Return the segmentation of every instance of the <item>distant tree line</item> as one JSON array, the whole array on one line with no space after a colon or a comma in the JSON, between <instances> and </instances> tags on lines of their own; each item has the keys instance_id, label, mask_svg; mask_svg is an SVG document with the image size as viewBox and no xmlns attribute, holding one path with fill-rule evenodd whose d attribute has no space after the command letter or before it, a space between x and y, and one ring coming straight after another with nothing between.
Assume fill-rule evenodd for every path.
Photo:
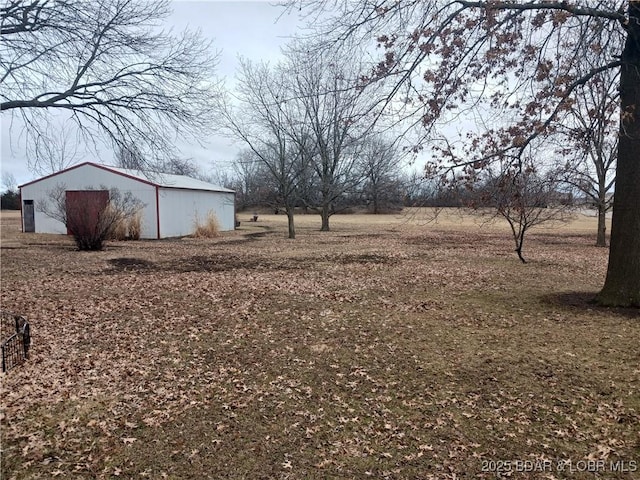
<instances>
[{"instance_id":1,"label":"distant tree line","mask_svg":"<svg viewBox=\"0 0 640 480\"><path fill-rule=\"evenodd\" d=\"M363 169L357 173L362 176L355 182L356 187L337 198L334 207L335 213L347 213L356 209L374 214L392 213L406 207L438 207L471 208L492 206L488 193L494 187L486 176L476 180L472 187L461 182L444 185L434 179L426 177L422 172L407 170L398 164L387 170L373 168L369 170ZM244 151L238 155L231 171L222 173L212 180L236 192L236 207L238 211L267 208L275 211L282 208L281 197L276 184L270 177L266 168L253 158L249 151ZM593 207L586 196L581 194L579 190L564 182L556 174L552 190L545 199L545 204L556 204ZM306 214L315 212L309 206L318 201L316 192L319 187L317 179L312 174L296 193L298 197L295 207ZM366 165L371 160L365 157L361 162ZM530 174L529 181L534 178Z\"/></svg>"},{"instance_id":2,"label":"distant tree line","mask_svg":"<svg viewBox=\"0 0 640 480\"><path fill-rule=\"evenodd\" d=\"M330 214L347 212L357 207L375 214L392 212L420 201L418 193L419 188L409 189L410 174L404 173L399 165L393 165L394 159L384 164L372 164L371 157L363 157L358 166L350 173L349 188L345 188L331 200ZM267 208L284 213L284 197L282 189L269 173L268 168L252 155L251 151L245 150L238 155L231 171L221 175L218 181L226 187L236 191L236 205L239 212L259 208ZM309 169L298 173L304 179L298 182L292 194L293 199L292 206L307 213L316 213L318 206L322 204L321 179L313 170Z\"/></svg>"},{"instance_id":3,"label":"distant tree line","mask_svg":"<svg viewBox=\"0 0 640 480\"><path fill-rule=\"evenodd\" d=\"M2 179L3 190L0 196L1 210L20 210L20 196L15 177L11 173L3 172Z\"/></svg>"},{"instance_id":4,"label":"distant tree line","mask_svg":"<svg viewBox=\"0 0 640 480\"><path fill-rule=\"evenodd\" d=\"M1 209L4 210L20 210L20 199L19 192L14 190L7 190L0 195Z\"/></svg>"}]
</instances>

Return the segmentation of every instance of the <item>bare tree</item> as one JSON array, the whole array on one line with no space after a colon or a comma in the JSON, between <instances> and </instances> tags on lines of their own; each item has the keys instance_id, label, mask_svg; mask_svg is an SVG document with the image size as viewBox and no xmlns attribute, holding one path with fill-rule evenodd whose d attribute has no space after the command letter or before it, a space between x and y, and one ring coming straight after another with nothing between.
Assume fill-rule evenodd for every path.
<instances>
[{"instance_id":1,"label":"bare tree","mask_svg":"<svg viewBox=\"0 0 640 480\"><path fill-rule=\"evenodd\" d=\"M232 166L233 175L230 180L230 187L236 191L236 205L239 211L257 207L265 203L265 188L269 188L264 184L269 183L270 172L266 171L259 158L249 149L245 149L238 153Z\"/></svg>"},{"instance_id":2,"label":"bare tree","mask_svg":"<svg viewBox=\"0 0 640 480\"><path fill-rule=\"evenodd\" d=\"M17 190L18 185L15 176L10 172L2 171L2 185L5 191L13 191Z\"/></svg>"},{"instance_id":3,"label":"bare tree","mask_svg":"<svg viewBox=\"0 0 640 480\"><path fill-rule=\"evenodd\" d=\"M422 170L417 167L409 171L403 171L400 178L403 186L403 206L408 207L421 207L430 206L433 199L433 193L435 189L433 180L427 178Z\"/></svg>"},{"instance_id":4,"label":"bare tree","mask_svg":"<svg viewBox=\"0 0 640 480\"><path fill-rule=\"evenodd\" d=\"M365 201L371 208L372 213L377 214L394 207L402 206L402 190L400 176L401 158L400 153L394 143L377 134L363 141L363 147L359 156L359 166L363 178L362 191Z\"/></svg>"},{"instance_id":5,"label":"bare tree","mask_svg":"<svg viewBox=\"0 0 640 480\"><path fill-rule=\"evenodd\" d=\"M598 220L596 246L606 246L606 214L611 209L613 201L612 189L615 183L615 168L618 148L619 112L618 71L608 70L594 77L589 88L584 89L583 94L575 97L575 102L557 127L561 146L555 150L568 160L558 168L563 174L566 183L576 188L597 211Z\"/></svg>"},{"instance_id":6,"label":"bare tree","mask_svg":"<svg viewBox=\"0 0 640 480\"><path fill-rule=\"evenodd\" d=\"M243 61L237 89L236 108L232 108L228 102L225 116L228 130L248 146L254 159L258 159L269 173L275 184L276 198L289 217L289 238L295 237L294 209L300 203L307 209L320 213L322 220L321 230L329 230L329 217L346 206L357 196L362 177L359 161L359 153L374 120L375 97L359 86L360 76L364 70L355 52L349 57L339 52L328 53L316 50L313 45L295 44L286 51L286 61L274 66Z\"/></svg>"},{"instance_id":7,"label":"bare tree","mask_svg":"<svg viewBox=\"0 0 640 480\"><path fill-rule=\"evenodd\" d=\"M115 166L122 168L139 171L150 177L160 176L164 174L182 175L207 181L206 176L192 158L183 158L176 156L156 159L152 161L148 160L142 151L135 145L121 145L116 149L115 160Z\"/></svg>"},{"instance_id":8,"label":"bare tree","mask_svg":"<svg viewBox=\"0 0 640 480\"><path fill-rule=\"evenodd\" d=\"M176 175L181 175L204 180L206 176L192 158L183 158L178 156L167 159L158 165L158 172Z\"/></svg>"},{"instance_id":9,"label":"bare tree","mask_svg":"<svg viewBox=\"0 0 640 480\"><path fill-rule=\"evenodd\" d=\"M555 120L574 105L576 97L601 73L611 69L620 71L620 104L621 118L617 156L617 169L608 270L605 284L597 299L603 305L640 306L640 179L640 163L636 160L640 145L640 116L637 111L640 100L640 2L612 0L592 1L532 1L528 2L455 0L427 2L416 0L397 2L379 2L371 0L297 0L294 5L315 9L330 6L336 13L331 22L318 24L321 28L319 35L327 43L376 39L384 55L369 77L370 82L382 78L395 83L388 97L389 106L404 105L403 113L411 116L422 130L424 141L442 136L447 139L437 162L439 167L460 169L471 175L473 170L488 168L491 163L511 158L514 165L519 165L528 147L553 133ZM442 124L463 120L475 120L457 146L441 130ZM584 63L590 61L590 50L598 53L599 63L591 65ZM492 119L482 115L483 110L492 112Z\"/></svg>"},{"instance_id":10,"label":"bare tree","mask_svg":"<svg viewBox=\"0 0 640 480\"><path fill-rule=\"evenodd\" d=\"M526 160L522 167L516 169L509 166L504 170L494 174L492 169L484 170L482 174L482 183L472 197L471 207L475 210L491 220L500 217L508 222L516 246L515 250L522 263L526 263L522 251L526 234L533 228L545 224L550 224L567 221L571 216L574 207L562 199L560 189L563 183L561 179L555 175L555 171L548 171L542 174L537 171L535 165L531 160Z\"/></svg>"},{"instance_id":11,"label":"bare tree","mask_svg":"<svg viewBox=\"0 0 640 480\"><path fill-rule=\"evenodd\" d=\"M170 2L166 0L137 1L127 0L97 0L88 2L31 0L6 0L0 8L0 111L18 117L25 128L22 138L26 145L46 139L50 142L55 133L52 126L62 119L72 119L87 144L94 146L103 139L117 148L136 145L147 154L142 158L172 158L176 137L198 139L214 125L213 101L217 94L213 71L217 60L211 53L210 44L194 33L186 32L179 35L160 29L161 21L170 14Z\"/></svg>"},{"instance_id":12,"label":"bare tree","mask_svg":"<svg viewBox=\"0 0 640 480\"><path fill-rule=\"evenodd\" d=\"M121 193L116 187L110 190L103 186L95 190L89 188L84 191L68 191L65 185L59 183L45 198L37 202L36 208L46 215L64 224L69 232L73 237L79 250L85 250L94 251L103 249L105 240L109 239L118 227L129 220L134 218L145 205L130 192Z\"/></svg>"},{"instance_id":13,"label":"bare tree","mask_svg":"<svg viewBox=\"0 0 640 480\"><path fill-rule=\"evenodd\" d=\"M304 123L308 128L313 151L308 157L319 184L319 204L308 204L307 206L318 211L322 218L321 231L329 231L329 217L341 209L341 200L356 190L362 180L357 167L363 140L372 127L376 117L372 113L377 100L371 91L365 91L359 84L364 68L360 62L357 51L353 50L348 58L344 52L313 50L302 45L298 45L287 52L293 73L292 94L300 103L304 116Z\"/></svg>"},{"instance_id":14,"label":"bare tree","mask_svg":"<svg viewBox=\"0 0 640 480\"><path fill-rule=\"evenodd\" d=\"M283 207L288 219L288 238L295 239L294 211L298 197L298 185L301 173L306 167L307 151L303 148L298 133L300 117L299 105L291 99L291 92L288 77L290 73L284 65L278 65L272 68L267 64L254 64L244 59L241 64L237 94L238 107L234 109L229 105L224 109L228 131L245 144L251 153L240 160L246 164L240 168L248 170L247 160L256 161L262 166L274 185L276 202Z\"/></svg>"}]
</instances>

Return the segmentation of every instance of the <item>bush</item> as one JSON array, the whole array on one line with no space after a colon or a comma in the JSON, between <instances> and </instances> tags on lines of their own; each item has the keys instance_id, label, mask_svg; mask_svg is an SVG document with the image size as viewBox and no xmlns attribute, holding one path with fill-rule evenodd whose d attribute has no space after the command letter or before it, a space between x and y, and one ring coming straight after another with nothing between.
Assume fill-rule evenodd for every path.
<instances>
[{"instance_id":1,"label":"bush","mask_svg":"<svg viewBox=\"0 0 640 480\"><path fill-rule=\"evenodd\" d=\"M58 184L53 190L48 193L48 200L42 199L38 201L36 208L51 218L58 220L66 226L69 233L73 236L78 249L94 251L103 249L105 240L116 238L120 236L133 238L140 235L140 215L144 204L129 192L122 193L117 189L108 189L102 186L100 190L89 189L83 190L66 190L65 184Z\"/></svg>"},{"instance_id":2,"label":"bush","mask_svg":"<svg viewBox=\"0 0 640 480\"><path fill-rule=\"evenodd\" d=\"M209 211L205 220L204 223L200 223L199 219L196 216L195 225L195 229L193 235L194 238L214 238L219 236L220 232L219 224L217 220L216 215L211 211Z\"/></svg>"}]
</instances>

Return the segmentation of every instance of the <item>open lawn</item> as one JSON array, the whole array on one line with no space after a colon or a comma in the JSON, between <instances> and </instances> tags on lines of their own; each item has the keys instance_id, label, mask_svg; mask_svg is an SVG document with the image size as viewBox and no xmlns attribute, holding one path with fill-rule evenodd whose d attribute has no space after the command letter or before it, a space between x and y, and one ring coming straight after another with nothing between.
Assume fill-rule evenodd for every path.
<instances>
[{"instance_id":1,"label":"open lawn","mask_svg":"<svg viewBox=\"0 0 640 480\"><path fill-rule=\"evenodd\" d=\"M478 222L445 211L436 223L427 223L424 215L332 216L332 232L319 232L319 216L298 217L298 240L286 240L286 217L262 214L255 224L240 214L241 228L217 238L109 243L104 252L79 253L67 237L19 233L18 217L2 212L2 308L27 316L32 326L32 355L27 363L2 376L2 478L338 479L365 478L414 479L497 478L496 469L515 478L640 479L640 311L598 308L588 303L604 282L608 250L595 247L595 218L581 217L570 225L532 232L524 244L528 265L519 263L506 227L501 224L480 226Z\"/></svg>"}]
</instances>

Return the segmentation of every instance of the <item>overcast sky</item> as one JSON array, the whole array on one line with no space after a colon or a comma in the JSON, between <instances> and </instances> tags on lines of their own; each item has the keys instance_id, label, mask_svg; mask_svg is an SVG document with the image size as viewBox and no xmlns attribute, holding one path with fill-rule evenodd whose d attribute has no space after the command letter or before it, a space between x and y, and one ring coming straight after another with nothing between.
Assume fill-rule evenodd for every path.
<instances>
[{"instance_id":1,"label":"overcast sky","mask_svg":"<svg viewBox=\"0 0 640 480\"><path fill-rule=\"evenodd\" d=\"M220 51L221 55L218 71L219 76L232 81L238 65L238 56L256 60L278 60L281 48L304 23L294 14L283 14L282 8L268 1L212 0L178 0L173 3L174 13L168 20L167 27L173 26L178 32L187 28L192 30L200 29L205 37L213 40L215 49ZM183 157L192 157L204 171L208 172L215 168L225 168L242 146L232 144L231 140L213 134L207 140L207 148L191 147L182 148ZM11 148L10 135L19 135L19 129L10 130L10 114L6 113L1 117L2 124L1 165L3 177L7 172L14 176L18 184L25 183L39 176L28 170L24 151L19 148ZM81 154L78 163L85 161L94 161L98 163L110 163L111 158L97 159L93 153Z\"/></svg>"}]
</instances>

